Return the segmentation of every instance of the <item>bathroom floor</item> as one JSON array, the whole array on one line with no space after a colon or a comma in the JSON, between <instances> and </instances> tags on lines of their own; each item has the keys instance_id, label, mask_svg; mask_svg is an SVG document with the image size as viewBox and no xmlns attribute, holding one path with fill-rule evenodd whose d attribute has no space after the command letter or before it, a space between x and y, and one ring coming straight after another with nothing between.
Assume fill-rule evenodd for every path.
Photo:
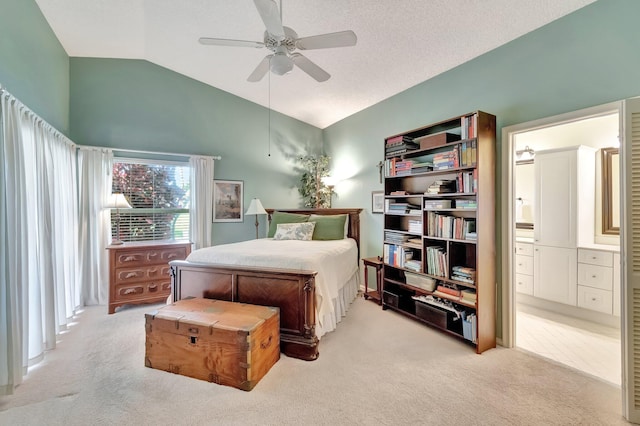
<instances>
[{"instance_id":1,"label":"bathroom floor","mask_svg":"<svg viewBox=\"0 0 640 426\"><path fill-rule=\"evenodd\" d=\"M621 345L620 330L602 325L531 307L526 305L518 304L516 315L516 347L534 353L551 360L571 367L616 385L621 386Z\"/></svg>"}]
</instances>

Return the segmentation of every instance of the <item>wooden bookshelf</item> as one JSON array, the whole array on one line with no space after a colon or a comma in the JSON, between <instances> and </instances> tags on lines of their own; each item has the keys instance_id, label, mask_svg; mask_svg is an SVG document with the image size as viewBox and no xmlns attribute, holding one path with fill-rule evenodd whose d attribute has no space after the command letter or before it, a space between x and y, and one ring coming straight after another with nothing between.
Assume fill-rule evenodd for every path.
<instances>
[{"instance_id":1,"label":"wooden bookshelf","mask_svg":"<svg viewBox=\"0 0 640 426\"><path fill-rule=\"evenodd\" d=\"M465 341L481 353L496 346L495 320L495 164L496 116L480 111L476 111L385 138L384 184L385 198L382 284L382 308L394 310ZM408 281L408 275L411 280L423 279L434 286L433 290ZM451 294L438 291L438 287L442 287ZM475 300L467 293L475 291ZM423 147L414 141L422 141Z\"/></svg>"}]
</instances>

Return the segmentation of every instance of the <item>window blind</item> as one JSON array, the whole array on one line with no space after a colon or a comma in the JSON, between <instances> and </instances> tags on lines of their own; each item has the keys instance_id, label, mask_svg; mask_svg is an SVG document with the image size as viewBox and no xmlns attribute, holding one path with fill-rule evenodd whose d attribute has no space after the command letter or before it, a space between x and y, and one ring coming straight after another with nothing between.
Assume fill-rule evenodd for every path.
<instances>
[{"instance_id":1,"label":"window blind","mask_svg":"<svg viewBox=\"0 0 640 426\"><path fill-rule=\"evenodd\" d=\"M120 219L120 240L127 241L168 240L168 239L183 240L189 239L190 166L181 163L171 164L167 162L156 164L147 161L136 162L132 160L114 161L112 193L121 192L133 208L112 210L112 234L116 234L118 215Z\"/></svg>"}]
</instances>

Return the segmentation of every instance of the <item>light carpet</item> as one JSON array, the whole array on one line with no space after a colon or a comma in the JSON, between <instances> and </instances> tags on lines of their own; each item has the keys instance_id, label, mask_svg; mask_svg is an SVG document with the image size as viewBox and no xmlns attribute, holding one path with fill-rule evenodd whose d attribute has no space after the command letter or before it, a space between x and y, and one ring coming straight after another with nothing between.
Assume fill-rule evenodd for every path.
<instances>
[{"instance_id":1,"label":"light carpet","mask_svg":"<svg viewBox=\"0 0 640 426\"><path fill-rule=\"evenodd\" d=\"M319 360L308 362L283 356L251 392L247 392L144 367L144 313L151 311L151 306L131 307L109 316L104 306L86 308L78 317L78 323L60 337L57 349L47 353L45 361L32 370L13 396L0 397L0 424L5 425L342 425L603 425L626 424L621 415L621 397L619 388L518 350L496 348L477 356L470 346L391 311L383 311L374 303L358 298L336 330L321 339Z\"/></svg>"}]
</instances>

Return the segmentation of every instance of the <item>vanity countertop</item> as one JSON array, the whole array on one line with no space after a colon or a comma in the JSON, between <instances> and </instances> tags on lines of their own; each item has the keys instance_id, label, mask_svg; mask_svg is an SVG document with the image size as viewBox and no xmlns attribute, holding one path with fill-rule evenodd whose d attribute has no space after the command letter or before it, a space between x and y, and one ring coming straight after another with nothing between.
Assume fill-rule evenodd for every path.
<instances>
[{"instance_id":1,"label":"vanity countertop","mask_svg":"<svg viewBox=\"0 0 640 426\"><path fill-rule=\"evenodd\" d=\"M578 247L580 248L594 250L608 251L613 252L619 253L621 248L617 245L595 244L596 243L593 244L582 244Z\"/></svg>"}]
</instances>

